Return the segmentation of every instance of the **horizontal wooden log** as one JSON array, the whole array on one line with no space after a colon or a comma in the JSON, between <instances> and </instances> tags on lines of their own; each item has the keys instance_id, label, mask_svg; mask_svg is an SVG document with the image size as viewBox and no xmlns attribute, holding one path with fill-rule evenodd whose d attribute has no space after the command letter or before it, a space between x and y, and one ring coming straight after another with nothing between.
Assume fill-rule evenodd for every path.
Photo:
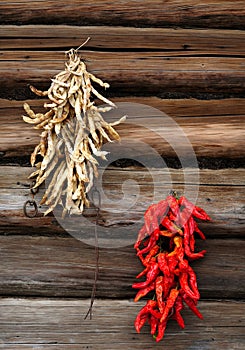
<instances>
[{"instance_id":1,"label":"horizontal wooden log","mask_svg":"<svg viewBox=\"0 0 245 350\"><path fill-rule=\"evenodd\" d=\"M151 94L182 93L186 95L200 93L218 93L232 95L241 94L244 90L245 82L244 59L235 57L166 57L160 52L144 52L140 53L130 52L126 53L118 52L105 52L85 51L84 49L82 55L86 62L90 71L94 73L103 80L108 81L111 85L111 93L144 94ZM1 82L1 93L3 98L26 98L28 95L28 84L36 85L39 88L48 88L51 78L64 68L64 53L52 51L34 51L30 52L22 51L2 51L0 64Z\"/></svg>"},{"instance_id":2,"label":"horizontal wooden log","mask_svg":"<svg viewBox=\"0 0 245 350\"><path fill-rule=\"evenodd\" d=\"M106 232L101 240L112 233L110 227L118 228L118 232L113 236L116 241L120 242L120 235L127 225L130 231L130 225L136 223L140 226L140 221L146 208L152 203L162 199L173 189L185 194L193 200L197 199L197 204L202 207L209 213L213 220L212 224L202 222L201 226L209 237L224 236L233 237L238 235L241 237L244 233L244 199L241 194L244 190L244 169L204 170L193 169L177 170L167 168L159 169L130 167L125 169L115 168L101 169L102 179L100 190L105 196L101 203L102 211L100 217L100 224ZM33 234L37 231L41 234L63 234L67 231L72 234L76 234L77 230L88 231L87 241L91 241L90 227L92 227L96 214L94 209L87 209L84 213L86 220L81 222L81 217L69 219L61 228L58 223L63 223L58 212L54 216L43 217L42 213L46 210L45 206L39 208L40 215L32 219L26 218L23 212L23 203L30 198L29 192L30 180L26 180L32 171L29 167L2 166L0 174L0 233L5 234L16 234L29 232ZM132 238L124 235L123 244L132 244ZM44 187L36 196L36 201L40 200L44 191Z\"/></svg>"},{"instance_id":3,"label":"horizontal wooden log","mask_svg":"<svg viewBox=\"0 0 245 350\"><path fill-rule=\"evenodd\" d=\"M36 23L51 24L102 25L108 25L159 26L159 27L172 25L175 26L185 26L239 28L244 26L244 2L238 0L234 1L224 0L220 2L209 0L203 4L196 0L192 0L186 1L176 0L169 2L158 0L152 0L145 2L137 0L129 1L119 1L97 0L90 3L79 0L75 0L72 2L63 0L58 2L53 0L37 1L32 2L31 12L28 3L24 0L1 2L0 9L0 21L4 24L15 24Z\"/></svg>"},{"instance_id":4,"label":"horizontal wooden log","mask_svg":"<svg viewBox=\"0 0 245 350\"><path fill-rule=\"evenodd\" d=\"M93 285L96 259L94 248L74 238L62 237L0 236L1 249L0 262L0 289L2 295L13 296L43 296L90 297L91 291ZM243 265L245 251L243 241L238 239L210 239L204 242L197 241L197 250L206 248L207 252L205 258L191 263L196 272L199 287L202 298L244 298L245 279ZM99 255L99 276L97 286L97 298L117 298L134 297L136 293L130 286L136 281L135 276L142 270L142 266L132 246L126 247L120 247L116 249L100 248Z\"/></svg>"},{"instance_id":5,"label":"horizontal wooden log","mask_svg":"<svg viewBox=\"0 0 245 350\"><path fill-rule=\"evenodd\" d=\"M203 100L191 98L189 99L164 99L153 96L148 97L144 96L139 97L131 96L124 97L114 97L110 99L115 103L128 102L148 105L161 111L172 117L196 117L215 116L236 115L240 116L245 114L245 98L239 98L218 99L208 100ZM23 114L23 103L26 102L32 106L35 110L39 110L43 107L44 100L40 98L36 99L30 99L25 101L2 99L1 97L0 102L0 106L1 118L8 117L12 120L15 117Z\"/></svg>"},{"instance_id":6,"label":"horizontal wooden log","mask_svg":"<svg viewBox=\"0 0 245 350\"><path fill-rule=\"evenodd\" d=\"M2 25L0 28L0 45L1 49L28 49L26 50L35 49L43 50L50 49L61 49L80 46L83 41L90 37L90 41L86 44L86 48L120 50L127 51L140 49L161 51L162 55L169 56L217 54L221 56L234 55L245 55L245 49L243 44L245 39L245 32L238 30L205 29L161 28L145 28L101 26L39 25L24 25L20 26L10 25Z\"/></svg>"},{"instance_id":7,"label":"horizontal wooden log","mask_svg":"<svg viewBox=\"0 0 245 350\"><path fill-rule=\"evenodd\" d=\"M245 99L241 98L234 98L215 100L204 100L189 98L191 99L164 99L155 97L140 97L128 96L126 97L117 97L112 99L115 103L124 102L128 102L148 105L161 111L174 118L177 117L199 117L201 118L209 116L213 117L217 116L228 116L235 115L242 116L245 112ZM7 101L3 99L0 99L0 108L18 108L22 107L22 102L18 101ZM34 102L30 100L29 103L36 103L38 108L44 103L39 100Z\"/></svg>"},{"instance_id":8,"label":"horizontal wooden log","mask_svg":"<svg viewBox=\"0 0 245 350\"><path fill-rule=\"evenodd\" d=\"M92 320L84 320L83 318L87 311L89 300L78 300L22 299L2 298L0 302L0 323L1 339L0 346L5 349L18 350L36 348L54 350L58 348L62 350L99 349L105 350L110 349L118 350L139 349L160 349L164 346L165 350L207 349L212 350L221 349L228 350L232 349L243 350L244 344L244 318L245 308L243 302L227 301L201 301L198 306L204 316L204 320L198 320L187 308L182 312L186 325L183 332L174 321L169 321L164 338L160 343L155 343L150 334L149 325L143 327L141 334L137 334L134 328L134 320L139 310L143 306L143 302L136 303L126 300L96 300L94 307Z\"/></svg>"},{"instance_id":9,"label":"horizontal wooden log","mask_svg":"<svg viewBox=\"0 0 245 350\"><path fill-rule=\"evenodd\" d=\"M243 99L229 99L218 101L176 100L163 100L155 98L130 98L114 99L115 103L122 106L106 116L107 120L115 119L127 114L128 118L126 122L118 126L117 129L124 140L136 140L134 146L137 153L142 146L141 142L148 144L163 157L176 157L176 151L180 150L177 156L189 154L189 141L197 157L213 157L236 158L244 157L245 151L241 146L244 138L243 131L244 122L245 104ZM33 128L22 120L23 111L23 102L0 100L1 115L0 122L0 151L5 157L30 155L39 140L40 131ZM36 112L42 111L43 100L27 101ZM130 153L134 157L132 149Z\"/></svg>"}]
</instances>

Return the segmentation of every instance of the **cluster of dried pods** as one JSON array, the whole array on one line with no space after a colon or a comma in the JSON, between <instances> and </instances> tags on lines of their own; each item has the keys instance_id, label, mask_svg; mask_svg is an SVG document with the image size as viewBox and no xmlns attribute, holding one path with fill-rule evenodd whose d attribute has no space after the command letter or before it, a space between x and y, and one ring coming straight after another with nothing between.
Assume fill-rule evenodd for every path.
<instances>
[{"instance_id":1,"label":"cluster of dried pods","mask_svg":"<svg viewBox=\"0 0 245 350\"><path fill-rule=\"evenodd\" d=\"M23 116L24 121L35 125L34 129L42 129L40 142L35 148L31 156L31 165L36 166L36 170L29 177L35 179L35 184L33 188L37 188L46 180L47 184L45 192L40 204L48 205L45 215L52 211L60 203L63 207L63 216L67 214L81 214L85 206L89 206L88 193L94 184L94 176L98 176L98 164L97 157L105 159L107 152L101 150L103 143L121 139L113 127L125 120L125 116L114 123L107 123L100 114L110 110L115 107L114 103L105 98L93 87L92 82L106 88L110 86L87 71L85 63L81 59L74 48L66 52L67 61L65 65L65 70L56 75L47 91L41 91L31 86L31 90L38 96L47 96L50 101L43 106L48 109L46 113L35 113L26 102L24 108L28 116ZM90 98L98 98L108 106L100 107L95 105Z\"/></svg>"}]
</instances>

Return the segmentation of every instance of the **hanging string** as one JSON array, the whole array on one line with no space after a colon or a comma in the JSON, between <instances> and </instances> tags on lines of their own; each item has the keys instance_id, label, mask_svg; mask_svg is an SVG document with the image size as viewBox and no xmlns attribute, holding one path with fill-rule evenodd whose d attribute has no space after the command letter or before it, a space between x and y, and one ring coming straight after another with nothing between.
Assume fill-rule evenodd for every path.
<instances>
[{"instance_id":1,"label":"hanging string","mask_svg":"<svg viewBox=\"0 0 245 350\"><path fill-rule=\"evenodd\" d=\"M95 188L92 193L92 200L95 205L96 201L96 196L98 197L97 200L96 220L94 229L95 239L95 255L96 259L95 264L95 268L94 281L92 290L91 295L90 306L84 318L85 321L89 315L91 321L92 317L92 313L93 305L95 300L97 284L99 272L99 255L98 236L97 227L99 219L100 210L101 206L101 196L99 190Z\"/></svg>"}]
</instances>

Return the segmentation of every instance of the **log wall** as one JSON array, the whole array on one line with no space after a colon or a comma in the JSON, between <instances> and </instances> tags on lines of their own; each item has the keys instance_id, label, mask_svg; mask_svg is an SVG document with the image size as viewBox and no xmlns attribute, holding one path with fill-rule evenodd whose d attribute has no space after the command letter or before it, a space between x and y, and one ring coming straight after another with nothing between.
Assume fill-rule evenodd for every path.
<instances>
[{"instance_id":1,"label":"log wall","mask_svg":"<svg viewBox=\"0 0 245 350\"><path fill-rule=\"evenodd\" d=\"M1 1L0 8L0 194L0 348L7 349L148 349L162 348L179 350L194 349L244 349L244 298L245 292L244 249L244 187L244 127L245 105L244 94L245 14L244 1L158 1L82 1L19 1ZM105 95L117 104L130 103L136 109L128 121L117 128L122 136L122 141L135 142L134 147L121 153L115 146L114 162L103 172L103 191L110 200L100 213L99 223L105 234L98 239L102 246L99 253L99 276L92 320L83 320L89 306L96 263L93 224L97 212L92 209L85 211L86 221L78 223L84 234L83 239L74 238L77 221L66 230L59 223L60 217L51 215L43 217L44 207L39 207L39 215L31 220L23 215L23 203L30 198L28 176L31 172L29 156L39 139L39 132L22 121L23 103L27 102L38 112L44 103L30 92L29 83L40 89L48 88L52 77L63 68L65 51L73 47L78 47L87 37L91 38L81 52L89 70L111 84ZM199 249L208 249L205 259L193 263L201 293L200 309L205 320L197 320L188 310L184 310L185 330L181 331L173 321L169 323L164 340L159 345L151 338L147 326L139 336L133 328L134 318L143 303L133 303L134 291L131 286L141 268L132 246L137 233L132 228L135 222L140 222L145 209L151 202L162 199L172 189L187 193L212 216L212 223L200 225L207 236L207 242L197 242ZM161 114L162 112L178 125L191 144L196 160L196 167L188 163L189 148ZM155 150L165 166L149 163L152 153L141 149L142 143ZM147 114L147 107L139 116L136 104L151 106L161 113ZM160 136L163 131L175 139L175 150ZM139 156L149 164L144 168L133 160ZM117 228L113 237L114 249L110 248L112 228ZM177 149L181 151L184 161L179 161ZM126 188L127 201L121 201ZM35 198L41 199L42 188Z\"/></svg>"}]
</instances>

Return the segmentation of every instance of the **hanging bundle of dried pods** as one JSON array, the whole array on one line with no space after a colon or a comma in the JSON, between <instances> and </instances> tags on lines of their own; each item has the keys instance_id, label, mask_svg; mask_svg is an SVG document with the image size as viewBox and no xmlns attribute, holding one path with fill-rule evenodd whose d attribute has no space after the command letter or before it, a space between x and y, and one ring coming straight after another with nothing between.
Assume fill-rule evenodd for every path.
<instances>
[{"instance_id":1,"label":"hanging bundle of dried pods","mask_svg":"<svg viewBox=\"0 0 245 350\"><path fill-rule=\"evenodd\" d=\"M151 296L144 307L139 312L135 320L135 327L138 334L147 321L150 325L152 334L157 342L162 339L169 319L175 319L182 329L185 325L181 312L185 303L200 319L203 316L197 308L197 304L200 297L195 273L189 263L194 260L204 257L205 250L195 252L195 240L194 233L198 234L202 239L206 239L203 233L199 228L196 219L207 221L211 220L204 210L190 202L183 196L179 198L173 193L163 200L156 204L151 205L144 214L145 222L139 233L135 248L140 259L145 269L135 278L146 276L146 281L134 283L132 287L138 289L135 299L136 302L143 297L150 294Z\"/></svg>"},{"instance_id":2,"label":"hanging bundle of dried pods","mask_svg":"<svg viewBox=\"0 0 245 350\"><path fill-rule=\"evenodd\" d=\"M26 102L24 108L28 116L23 116L24 121L35 125L34 129L42 129L40 142L35 148L31 156L31 165L37 168L29 177L35 179L35 184L33 188L38 188L49 176L50 180L40 204L49 205L45 215L52 211L59 204L63 205L63 217L66 213L73 214L81 214L85 206L89 205L87 194L93 185L94 178L98 173L97 168L98 162L96 157L105 158L107 152L101 150L103 143L121 139L113 127L125 120L125 116L114 123L107 123L100 114L110 110L115 107L114 103L105 98L93 87L92 82L106 88L110 86L87 71L85 63L81 59L74 48L66 52L67 61L65 65L65 70L56 75L47 91L41 91L31 86L31 90L39 96L46 96L51 100L43 105L47 109L47 113L35 113ZM91 101L92 97L97 98L108 105L104 107L97 106Z\"/></svg>"}]
</instances>

